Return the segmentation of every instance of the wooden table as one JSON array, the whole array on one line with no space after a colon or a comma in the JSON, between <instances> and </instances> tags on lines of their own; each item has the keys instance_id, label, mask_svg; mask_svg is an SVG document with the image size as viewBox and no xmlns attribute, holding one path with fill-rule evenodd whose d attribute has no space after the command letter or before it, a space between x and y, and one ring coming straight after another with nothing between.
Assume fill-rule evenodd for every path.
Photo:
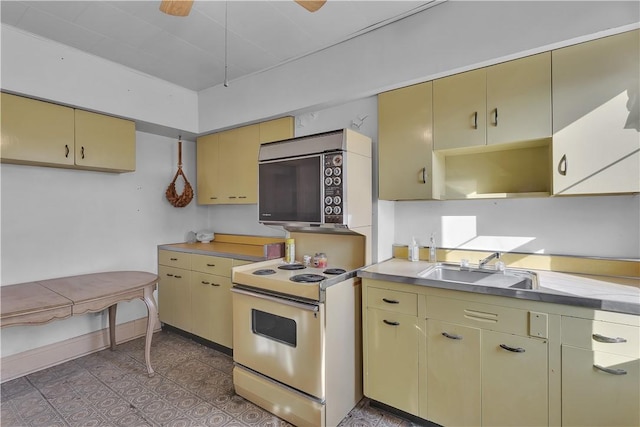
<instances>
[{"instance_id":1,"label":"wooden table","mask_svg":"<svg viewBox=\"0 0 640 427\"><path fill-rule=\"evenodd\" d=\"M150 363L150 351L152 336L157 316L157 306L152 294L158 281L158 276L152 273L137 271L118 271L90 274L24 283L0 287L0 327L43 324L55 320L82 314L102 311L108 307L110 347L115 350L115 324L117 303L139 298L145 302L148 310L145 346L145 360L148 373L151 377L154 372Z\"/></svg>"}]
</instances>

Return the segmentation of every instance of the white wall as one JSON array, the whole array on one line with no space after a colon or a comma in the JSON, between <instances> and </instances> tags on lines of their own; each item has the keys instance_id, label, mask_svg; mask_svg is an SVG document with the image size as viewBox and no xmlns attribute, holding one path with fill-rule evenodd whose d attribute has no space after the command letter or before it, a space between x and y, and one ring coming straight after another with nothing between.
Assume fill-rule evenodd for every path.
<instances>
[{"instance_id":1,"label":"white wall","mask_svg":"<svg viewBox=\"0 0 640 427\"><path fill-rule=\"evenodd\" d=\"M177 143L175 139L137 132L137 167L135 172L123 174L4 164L0 165L1 204L0 208L1 242L0 282L5 285L41 279L111 270L142 270L157 273L157 244L184 241L186 232L208 226L207 209L192 202L185 208L173 208L165 198L165 191L177 169ZM8 355L80 335L106 327L107 314L91 314L41 326L3 328L1 333L2 356ZM146 307L142 301L119 304L117 319L120 323L146 316ZM183 167L190 182L195 186L195 142L183 142Z\"/></svg>"}]
</instances>

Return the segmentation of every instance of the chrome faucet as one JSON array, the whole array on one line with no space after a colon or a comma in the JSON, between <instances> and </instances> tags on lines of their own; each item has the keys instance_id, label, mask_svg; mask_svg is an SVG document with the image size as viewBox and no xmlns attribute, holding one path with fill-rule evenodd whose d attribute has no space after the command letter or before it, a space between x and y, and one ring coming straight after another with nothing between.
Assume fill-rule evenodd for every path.
<instances>
[{"instance_id":1,"label":"chrome faucet","mask_svg":"<svg viewBox=\"0 0 640 427\"><path fill-rule=\"evenodd\" d=\"M495 258L495 259L499 260L501 256L501 253L499 252L494 252L494 253L479 261L479 268L484 268L485 265L490 261Z\"/></svg>"}]
</instances>

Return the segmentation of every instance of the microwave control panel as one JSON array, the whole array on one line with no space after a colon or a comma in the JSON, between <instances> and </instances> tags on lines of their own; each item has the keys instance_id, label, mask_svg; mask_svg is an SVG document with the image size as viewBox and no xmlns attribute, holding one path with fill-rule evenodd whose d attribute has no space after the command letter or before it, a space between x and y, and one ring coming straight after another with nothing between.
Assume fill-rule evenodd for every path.
<instances>
[{"instance_id":1,"label":"microwave control panel","mask_svg":"<svg viewBox=\"0 0 640 427\"><path fill-rule=\"evenodd\" d=\"M344 224L344 206L343 193L344 183L343 179L344 175L344 152L324 154L324 189L323 199L324 223Z\"/></svg>"}]
</instances>

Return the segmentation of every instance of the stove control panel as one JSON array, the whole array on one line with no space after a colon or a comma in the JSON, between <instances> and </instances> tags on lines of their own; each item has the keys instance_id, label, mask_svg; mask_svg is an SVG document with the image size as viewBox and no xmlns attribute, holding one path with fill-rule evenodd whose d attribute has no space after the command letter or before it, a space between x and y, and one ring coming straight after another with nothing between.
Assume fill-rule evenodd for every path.
<instances>
[{"instance_id":1,"label":"stove control panel","mask_svg":"<svg viewBox=\"0 0 640 427\"><path fill-rule=\"evenodd\" d=\"M343 178L344 174L344 152L324 154L324 198L323 202L324 220L325 223L344 224L344 200L343 202L344 186Z\"/></svg>"}]
</instances>

